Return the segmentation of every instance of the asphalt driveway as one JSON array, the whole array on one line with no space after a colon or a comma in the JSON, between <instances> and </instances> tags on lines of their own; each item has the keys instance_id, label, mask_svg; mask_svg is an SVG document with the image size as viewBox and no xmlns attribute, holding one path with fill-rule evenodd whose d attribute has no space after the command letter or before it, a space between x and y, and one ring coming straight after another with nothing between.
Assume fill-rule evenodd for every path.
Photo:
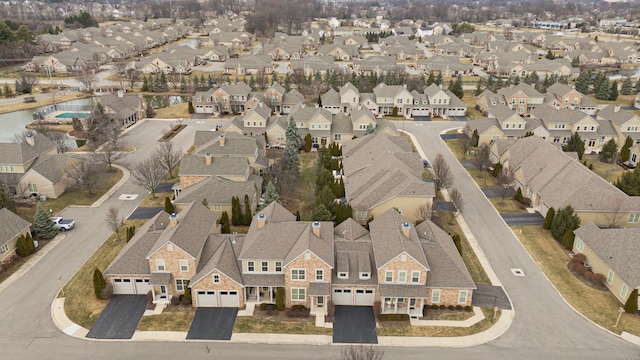
<instances>
[{"instance_id":1,"label":"asphalt driveway","mask_svg":"<svg viewBox=\"0 0 640 360\"><path fill-rule=\"evenodd\" d=\"M504 195L500 192L502 192L502 189L496 188L481 188L482 192L484 193L487 198L500 198ZM510 187L504 196L506 198L512 198L515 194L515 190L511 189Z\"/></svg>"},{"instance_id":2,"label":"asphalt driveway","mask_svg":"<svg viewBox=\"0 0 640 360\"><path fill-rule=\"evenodd\" d=\"M515 214L501 214L502 218L504 219L508 226L517 226L538 225L542 225L544 222L544 218L541 214L537 213Z\"/></svg>"},{"instance_id":3,"label":"asphalt driveway","mask_svg":"<svg viewBox=\"0 0 640 360\"><path fill-rule=\"evenodd\" d=\"M336 306L334 317L333 336L333 343L359 343L378 344L376 332L376 324L372 307L368 306Z\"/></svg>"},{"instance_id":4,"label":"asphalt driveway","mask_svg":"<svg viewBox=\"0 0 640 360\"><path fill-rule=\"evenodd\" d=\"M501 309L506 309L511 310L511 303L506 295L502 286L495 286L483 284L476 284L477 289L473 291L472 305L482 307L492 307L496 306Z\"/></svg>"},{"instance_id":5,"label":"asphalt driveway","mask_svg":"<svg viewBox=\"0 0 640 360\"><path fill-rule=\"evenodd\" d=\"M165 209L162 207L141 207L132 212L128 218L128 220L137 219L149 219L156 215L156 214Z\"/></svg>"},{"instance_id":6,"label":"asphalt driveway","mask_svg":"<svg viewBox=\"0 0 640 360\"><path fill-rule=\"evenodd\" d=\"M147 299L146 295L114 295L107 306L103 311L98 319L86 336L87 338L106 339L131 339L140 320L144 313L146 307Z\"/></svg>"},{"instance_id":7,"label":"asphalt driveway","mask_svg":"<svg viewBox=\"0 0 640 360\"><path fill-rule=\"evenodd\" d=\"M218 307L212 307L202 308L197 308L190 328L186 338L200 340L230 340L238 311L238 308Z\"/></svg>"}]
</instances>

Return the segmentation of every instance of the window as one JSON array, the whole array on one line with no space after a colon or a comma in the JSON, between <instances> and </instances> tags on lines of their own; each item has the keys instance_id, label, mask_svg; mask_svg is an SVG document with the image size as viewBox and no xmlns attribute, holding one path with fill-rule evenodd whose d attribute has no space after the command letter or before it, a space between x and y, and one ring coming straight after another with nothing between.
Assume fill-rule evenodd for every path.
<instances>
[{"instance_id":1,"label":"window","mask_svg":"<svg viewBox=\"0 0 640 360\"><path fill-rule=\"evenodd\" d=\"M407 277L407 272L405 271L398 271L398 283L406 283Z\"/></svg>"},{"instance_id":2,"label":"window","mask_svg":"<svg viewBox=\"0 0 640 360\"><path fill-rule=\"evenodd\" d=\"M392 270L389 270L385 271L385 281L386 283L390 283L393 282L393 272Z\"/></svg>"},{"instance_id":3,"label":"window","mask_svg":"<svg viewBox=\"0 0 640 360\"><path fill-rule=\"evenodd\" d=\"M467 302L467 290L460 290L459 293L458 298L458 302L459 304L463 304Z\"/></svg>"},{"instance_id":4,"label":"window","mask_svg":"<svg viewBox=\"0 0 640 360\"><path fill-rule=\"evenodd\" d=\"M179 260L180 271L183 272L188 272L189 270L188 261L183 259L181 260Z\"/></svg>"},{"instance_id":5,"label":"window","mask_svg":"<svg viewBox=\"0 0 640 360\"><path fill-rule=\"evenodd\" d=\"M341 139L341 134L334 134L334 140L336 141L340 141Z\"/></svg>"},{"instance_id":6,"label":"window","mask_svg":"<svg viewBox=\"0 0 640 360\"><path fill-rule=\"evenodd\" d=\"M629 218L628 222L631 223L636 223L640 222L640 213L631 213L630 215L629 213Z\"/></svg>"},{"instance_id":7,"label":"window","mask_svg":"<svg viewBox=\"0 0 640 360\"><path fill-rule=\"evenodd\" d=\"M626 298L627 296L628 288L626 284L623 284L621 290L620 295L622 298Z\"/></svg>"},{"instance_id":8,"label":"window","mask_svg":"<svg viewBox=\"0 0 640 360\"><path fill-rule=\"evenodd\" d=\"M360 279L369 279L370 277L370 273L366 272L361 272L359 275Z\"/></svg>"},{"instance_id":9,"label":"window","mask_svg":"<svg viewBox=\"0 0 640 360\"><path fill-rule=\"evenodd\" d=\"M291 300L294 301L304 301L306 298L306 289L304 288L292 288L291 291Z\"/></svg>"},{"instance_id":10,"label":"window","mask_svg":"<svg viewBox=\"0 0 640 360\"><path fill-rule=\"evenodd\" d=\"M582 239L578 238L575 245L576 249L580 252L583 252L584 250L584 243Z\"/></svg>"},{"instance_id":11,"label":"window","mask_svg":"<svg viewBox=\"0 0 640 360\"><path fill-rule=\"evenodd\" d=\"M28 191L32 193L34 192L38 192L38 188L36 184L28 184Z\"/></svg>"},{"instance_id":12,"label":"window","mask_svg":"<svg viewBox=\"0 0 640 360\"><path fill-rule=\"evenodd\" d=\"M431 295L431 302L432 304L436 304L440 302L441 290L437 289L433 289Z\"/></svg>"},{"instance_id":13,"label":"window","mask_svg":"<svg viewBox=\"0 0 640 360\"><path fill-rule=\"evenodd\" d=\"M316 273L315 280L318 281L323 281L324 279L324 270L322 269L316 269Z\"/></svg>"},{"instance_id":14,"label":"window","mask_svg":"<svg viewBox=\"0 0 640 360\"><path fill-rule=\"evenodd\" d=\"M419 283L420 281L420 271L412 271L411 282L414 283Z\"/></svg>"},{"instance_id":15,"label":"window","mask_svg":"<svg viewBox=\"0 0 640 360\"><path fill-rule=\"evenodd\" d=\"M361 221L366 221L368 217L368 213L367 211L357 210L356 213L356 220Z\"/></svg>"},{"instance_id":16,"label":"window","mask_svg":"<svg viewBox=\"0 0 640 360\"><path fill-rule=\"evenodd\" d=\"M576 131L580 131L580 126L576 126Z\"/></svg>"},{"instance_id":17,"label":"window","mask_svg":"<svg viewBox=\"0 0 640 360\"><path fill-rule=\"evenodd\" d=\"M176 291L185 291L188 285L189 281L188 279L176 279L175 281Z\"/></svg>"},{"instance_id":18,"label":"window","mask_svg":"<svg viewBox=\"0 0 640 360\"><path fill-rule=\"evenodd\" d=\"M339 272L338 274L338 278L343 279L348 279L348 273L346 272Z\"/></svg>"},{"instance_id":19,"label":"window","mask_svg":"<svg viewBox=\"0 0 640 360\"><path fill-rule=\"evenodd\" d=\"M291 269L291 279L297 281L301 281L306 279L306 270L304 269Z\"/></svg>"},{"instance_id":20,"label":"window","mask_svg":"<svg viewBox=\"0 0 640 360\"><path fill-rule=\"evenodd\" d=\"M216 211L222 211L222 205L218 204L214 204L213 206L213 210Z\"/></svg>"},{"instance_id":21,"label":"window","mask_svg":"<svg viewBox=\"0 0 640 360\"><path fill-rule=\"evenodd\" d=\"M166 270L165 265L165 260L163 259L157 259L156 262L157 271L164 271Z\"/></svg>"},{"instance_id":22,"label":"window","mask_svg":"<svg viewBox=\"0 0 640 360\"><path fill-rule=\"evenodd\" d=\"M276 261L275 264L275 271L278 272L282 272L282 262L280 261Z\"/></svg>"},{"instance_id":23,"label":"window","mask_svg":"<svg viewBox=\"0 0 640 360\"><path fill-rule=\"evenodd\" d=\"M214 274L213 277L213 283L215 284L219 284L220 282L220 275L218 274Z\"/></svg>"},{"instance_id":24,"label":"window","mask_svg":"<svg viewBox=\"0 0 640 360\"><path fill-rule=\"evenodd\" d=\"M614 277L615 275L613 271L609 270L607 277L607 283L611 285L613 283Z\"/></svg>"},{"instance_id":25,"label":"window","mask_svg":"<svg viewBox=\"0 0 640 360\"><path fill-rule=\"evenodd\" d=\"M261 271L263 272L267 272L269 271L268 266L268 262L266 261L262 261L261 264Z\"/></svg>"},{"instance_id":26,"label":"window","mask_svg":"<svg viewBox=\"0 0 640 360\"><path fill-rule=\"evenodd\" d=\"M0 253L1 253L5 254L4 253L8 252L9 249L8 244L4 244L0 249Z\"/></svg>"},{"instance_id":27,"label":"window","mask_svg":"<svg viewBox=\"0 0 640 360\"><path fill-rule=\"evenodd\" d=\"M247 264L247 271L250 272L254 272L255 270L255 262L253 261L248 261Z\"/></svg>"}]
</instances>

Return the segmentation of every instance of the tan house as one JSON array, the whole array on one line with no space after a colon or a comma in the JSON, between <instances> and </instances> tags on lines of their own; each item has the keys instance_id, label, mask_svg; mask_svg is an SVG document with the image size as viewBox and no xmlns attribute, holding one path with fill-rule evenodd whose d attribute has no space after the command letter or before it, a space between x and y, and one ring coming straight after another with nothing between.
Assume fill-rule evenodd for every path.
<instances>
[{"instance_id":1,"label":"tan house","mask_svg":"<svg viewBox=\"0 0 640 360\"><path fill-rule=\"evenodd\" d=\"M525 83L520 83L520 84L506 88L498 89L497 94L504 96L505 101L508 106L522 116L529 116L534 107L543 103L544 99L544 95L537 91L532 86Z\"/></svg>"},{"instance_id":2,"label":"tan house","mask_svg":"<svg viewBox=\"0 0 640 360\"><path fill-rule=\"evenodd\" d=\"M31 224L12 212L6 208L2 208L0 211L0 222L3 226L0 226L0 266L1 266L10 261L16 254L17 240L20 236L29 234L29 231Z\"/></svg>"},{"instance_id":3,"label":"tan house","mask_svg":"<svg viewBox=\"0 0 640 360\"><path fill-rule=\"evenodd\" d=\"M25 140L19 143L0 143L0 181L7 186L10 194L15 195L26 195L30 193L38 192L36 188L21 188L19 185L20 180L23 176L31 167L38 158L43 155L54 153L56 149L56 145L48 138L41 134L27 134Z\"/></svg>"},{"instance_id":4,"label":"tan house","mask_svg":"<svg viewBox=\"0 0 640 360\"><path fill-rule=\"evenodd\" d=\"M574 253L583 253L586 257L586 261L594 273L603 274L606 278L605 285L622 305L628 301L633 289L640 288L640 281L638 265L639 250L638 243L640 236L640 229L636 228L614 229L601 229L590 222L574 230L575 238L573 249Z\"/></svg>"},{"instance_id":5,"label":"tan house","mask_svg":"<svg viewBox=\"0 0 640 360\"><path fill-rule=\"evenodd\" d=\"M69 168L75 163L85 161L79 158L71 156L70 154L57 154L55 155L46 155L39 157L22 177L18 184L18 192L22 194L37 193L45 196L49 198L56 198L63 194L68 189L70 185L66 176Z\"/></svg>"}]
</instances>

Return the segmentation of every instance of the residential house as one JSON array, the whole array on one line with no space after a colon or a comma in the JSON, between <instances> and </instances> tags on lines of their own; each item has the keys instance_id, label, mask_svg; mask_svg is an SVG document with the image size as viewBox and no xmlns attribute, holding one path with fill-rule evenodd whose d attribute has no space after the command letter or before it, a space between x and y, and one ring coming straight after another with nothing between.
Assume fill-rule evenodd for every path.
<instances>
[{"instance_id":1,"label":"residential house","mask_svg":"<svg viewBox=\"0 0 640 360\"><path fill-rule=\"evenodd\" d=\"M16 256L17 240L20 236L27 236L30 232L30 228L31 224L12 212L7 208L2 208L0 211L0 222L2 225L0 228L0 266L1 266L9 262Z\"/></svg>"},{"instance_id":2,"label":"residential house","mask_svg":"<svg viewBox=\"0 0 640 360\"><path fill-rule=\"evenodd\" d=\"M534 108L531 112L531 117L540 119L548 130L550 134L550 141L558 143L564 144L568 141L572 134L577 132L585 143L585 152L589 153L594 152L599 152L603 144L601 141L601 136L598 132L599 123L591 116L577 109L564 108L557 110L553 108L544 106Z\"/></svg>"},{"instance_id":3,"label":"residential house","mask_svg":"<svg viewBox=\"0 0 640 360\"><path fill-rule=\"evenodd\" d=\"M232 113L233 114L241 114L245 112L245 105L248 100L251 89L246 83L242 82L231 84L224 84L211 93L211 102L213 105L213 113L224 114ZM202 95L202 99L208 102L209 98ZM198 105L198 99L200 99L196 93L196 105ZM206 112L206 107L204 109Z\"/></svg>"},{"instance_id":4,"label":"residential house","mask_svg":"<svg viewBox=\"0 0 640 360\"><path fill-rule=\"evenodd\" d=\"M355 73L363 76L370 75L368 76L374 75L379 77L397 71L404 70L406 66L403 64L397 64L397 63L393 56L370 56L360 60L354 60L353 67Z\"/></svg>"},{"instance_id":5,"label":"residential house","mask_svg":"<svg viewBox=\"0 0 640 360\"><path fill-rule=\"evenodd\" d=\"M403 116L407 118L411 117L411 112L413 101L413 97L410 92L406 88L406 86L398 85L387 85L383 83L379 83L373 90L378 108L377 114L384 115L390 115L394 112L393 109L396 109L397 116Z\"/></svg>"},{"instance_id":6,"label":"residential house","mask_svg":"<svg viewBox=\"0 0 640 360\"><path fill-rule=\"evenodd\" d=\"M636 143L640 142L640 117L637 115L626 110L622 109L620 105L608 105L599 111L596 119L609 121L614 128L616 132L615 138L619 148L623 146L627 137L630 137Z\"/></svg>"},{"instance_id":7,"label":"residential house","mask_svg":"<svg viewBox=\"0 0 640 360\"><path fill-rule=\"evenodd\" d=\"M118 123L118 125L126 128L132 126L140 120L146 118L147 103L145 101L141 93L136 95L137 94L126 95L124 90L119 90L116 95L104 95L99 98L99 102L103 107L106 114Z\"/></svg>"},{"instance_id":8,"label":"residential house","mask_svg":"<svg viewBox=\"0 0 640 360\"><path fill-rule=\"evenodd\" d=\"M544 100L546 104L557 109L564 108L576 109L593 116L596 115L597 105L593 100L577 91L574 87L558 82L557 82L547 88L547 95Z\"/></svg>"},{"instance_id":9,"label":"residential house","mask_svg":"<svg viewBox=\"0 0 640 360\"><path fill-rule=\"evenodd\" d=\"M17 143L0 143L0 181L8 187L8 191L12 195L24 196L33 193L38 193L39 190L36 184L26 184L26 186L19 186L20 180L27 171L33 166L35 161L41 156L56 152L56 145L48 138L41 134L27 134L24 141Z\"/></svg>"},{"instance_id":10,"label":"residential house","mask_svg":"<svg viewBox=\"0 0 640 360\"><path fill-rule=\"evenodd\" d=\"M270 74L273 72L273 65L270 55L253 55L249 54L238 58L229 58L225 63L225 73L238 75L261 74L259 73Z\"/></svg>"},{"instance_id":11,"label":"residential house","mask_svg":"<svg viewBox=\"0 0 640 360\"><path fill-rule=\"evenodd\" d=\"M467 109L466 104L449 90L444 90L436 84L430 84L424 91L429 103L430 112L430 116L447 118L453 116L465 116L466 111Z\"/></svg>"},{"instance_id":12,"label":"residential house","mask_svg":"<svg viewBox=\"0 0 640 360\"><path fill-rule=\"evenodd\" d=\"M316 146L328 146L332 141L331 135L332 119L332 115L328 110L318 107L308 107L303 103L292 110L290 117L296 124L299 133L303 138L307 133L311 135L312 143Z\"/></svg>"},{"instance_id":13,"label":"residential house","mask_svg":"<svg viewBox=\"0 0 640 360\"><path fill-rule=\"evenodd\" d=\"M543 104L544 100L544 95L531 86L525 83L520 83L520 84L500 89L496 93L503 96L508 106L522 116L529 116L533 108L538 105Z\"/></svg>"},{"instance_id":14,"label":"residential house","mask_svg":"<svg viewBox=\"0 0 640 360\"><path fill-rule=\"evenodd\" d=\"M337 61L351 61L358 56L359 53L358 46L354 45L332 44L334 45L323 45L318 48L317 55L324 56L331 56Z\"/></svg>"},{"instance_id":15,"label":"residential house","mask_svg":"<svg viewBox=\"0 0 640 360\"><path fill-rule=\"evenodd\" d=\"M24 194L37 193L42 196L43 195L49 198L56 198L63 194L70 186L67 175L69 168L75 164L86 160L67 154L56 154L54 155L45 155L38 157L20 179L17 188L19 194Z\"/></svg>"},{"instance_id":16,"label":"residential house","mask_svg":"<svg viewBox=\"0 0 640 360\"><path fill-rule=\"evenodd\" d=\"M305 76L311 76L317 73L323 75L330 71L338 71L340 67L335 61L332 56L321 56L311 55L299 60L295 60L295 59L291 61L291 68L294 72L297 71L302 71Z\"/></svg>"}]
</instances>

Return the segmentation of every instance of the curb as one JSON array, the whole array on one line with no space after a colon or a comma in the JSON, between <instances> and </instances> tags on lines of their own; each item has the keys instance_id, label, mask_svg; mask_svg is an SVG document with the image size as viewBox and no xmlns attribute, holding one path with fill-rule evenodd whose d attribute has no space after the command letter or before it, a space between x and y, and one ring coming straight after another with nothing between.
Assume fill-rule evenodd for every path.
<instances>
[{"instance_id":1,"label":"curb","mask_svg":"<svg viewBox=\"0 0 640 360\"><path fill-rule=\"evenodd\" d=\"M130 171L125 167L116 164L112 164L112 166L122 171L122 178L115 184L104 194L91 205L71 205L67 207L84 208L93 208L101 206L108 199L117 191L129 180L130 176Z\"/></svg>"}]
</instances>

